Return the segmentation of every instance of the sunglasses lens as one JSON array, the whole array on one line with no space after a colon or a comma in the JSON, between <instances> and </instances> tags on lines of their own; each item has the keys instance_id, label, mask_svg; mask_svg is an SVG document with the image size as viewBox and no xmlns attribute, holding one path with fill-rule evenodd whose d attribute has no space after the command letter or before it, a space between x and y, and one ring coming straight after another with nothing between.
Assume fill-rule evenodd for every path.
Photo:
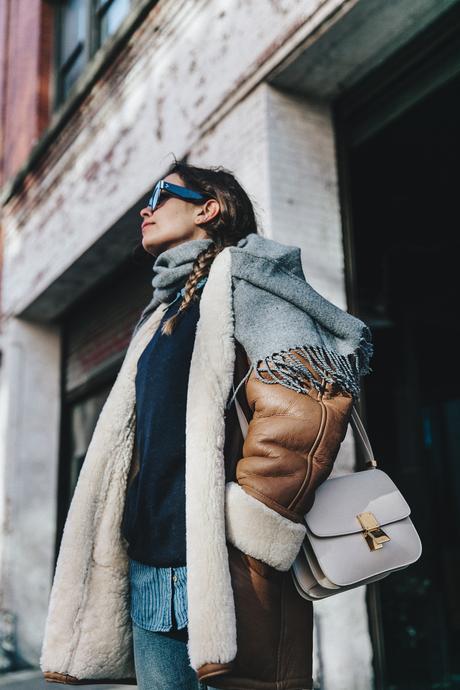
<instances>
[{"instance_id":1,"label":"sunglasses lens","mask_svg":"<svg viewBox=\"0 0 460 690\"><path fill-rule=\"evenodd\" d=\"M159 199L161 189L160 189L159 185L156 185L148 202L148 206L153 210L156 206L158 202L158 197Z\"/></svg>"}]
</instances>

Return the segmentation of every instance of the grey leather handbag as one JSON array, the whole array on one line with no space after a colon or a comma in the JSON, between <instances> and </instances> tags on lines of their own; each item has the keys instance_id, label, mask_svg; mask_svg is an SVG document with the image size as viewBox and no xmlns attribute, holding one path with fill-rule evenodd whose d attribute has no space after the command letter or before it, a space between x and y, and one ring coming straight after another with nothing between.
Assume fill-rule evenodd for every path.
<instances>
[{"instance_id":1,"label":"grey leather handbag","mask_svg":"<svg viewBox=\"0 0 460 690\"><path fill-rule=\"evenodd\" d=\"M391 573L404 568L415 562L421 555L422 547L420 538L410 517L410 507L390 477L377 466L368 436L357 411L353 405L351 416L351 422L365 455L367 466L365 470L327 479L316 489L314 504L304 517L306 535L299 552L290 570L297 591L304 598L313 601L382 579ZM244 439L247 433L248 423L239 402L235 397L237 413Z\"/></svg>"}]
</instances>

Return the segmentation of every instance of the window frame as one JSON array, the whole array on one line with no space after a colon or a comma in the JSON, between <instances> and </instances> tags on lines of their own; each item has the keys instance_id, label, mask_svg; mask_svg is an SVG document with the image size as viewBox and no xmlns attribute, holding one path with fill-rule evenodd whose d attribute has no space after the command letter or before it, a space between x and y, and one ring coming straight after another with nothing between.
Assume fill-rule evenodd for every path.
<instances>
[{"instance_id":1,"label":"window frame","mask_svg":"<svg viewBox=\"0 0 460 690\"><path fill-rule=\"evenodd\" d=\"M104 0L103 4L99 9L97 0L82 0L84 13L85 35L82 48L83 54L83 66L81 72L66 94L64 90L64 78L81 51L75 56L77 45L64 63L62 59L62 41L64 17L66 0L59 0L55 6L54 29L54 58L53 63L54 85L54 96L52 105L53 111L58 110L72 95L76 86L99 50L118 33L126 19L138 4L140 0L129 0L129 8L127 13L116 30L102 41L101 36L101 26L102 18L116 0Z\"/></svg>"},{"instance_id":2,"label":"window frame","mask_svg":"<svg viewBox=\"0 0 460 690\"><path fill-rule=\"evenodd\" d=\"M91 23L91 29L93 33L92 40L93 47L95 52L104 45L105 41L110 39L113 34L109 34L104 40L101 37L101 28L104 15L106 15L110 8L117 0L100 0L102 4L98 8L98 0L89 0L91 7L92 20ZM133 8L136 3L136 0L128 0L129 4L129 8L127 13L114 33L116 32Z\"/></svg>"}]
</instances>

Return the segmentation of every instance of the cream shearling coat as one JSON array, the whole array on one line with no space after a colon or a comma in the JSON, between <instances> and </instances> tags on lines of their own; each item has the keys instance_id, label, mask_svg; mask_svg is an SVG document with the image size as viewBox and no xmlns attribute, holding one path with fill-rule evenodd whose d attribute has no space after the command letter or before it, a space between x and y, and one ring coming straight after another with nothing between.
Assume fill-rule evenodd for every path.
<instances>
[{"instance_id":1,"label":"cream shearling coat","mask_svg":"<svg viewBox=\"0 0 460 690\"><path fill-rule=\"evenodd\" d=\"M225 425L225 406L231 391L235 359L234 322L232 309L231 254L227 247L214 260L201 296L199 318L189 377L186 418L186 550L188 571L189 655L191 665L195 670L205 663L225 663L234 659L237 652L235 607L228 563L227 539L243 552L282 570L289 570L305 535L305 527L284 517L243 491L236 482L225 483L224 455ZM137 360L158 326L166 306L162 303L150 316L132 339L119 373L97 422L70 506L63 534L50 597L40 664L42 670L84 680L135 681L129 601L128 560L126 545L120 530L128 474L133 452L136 419L135 404L135 379Z\"/></svg>"}]
</instances>

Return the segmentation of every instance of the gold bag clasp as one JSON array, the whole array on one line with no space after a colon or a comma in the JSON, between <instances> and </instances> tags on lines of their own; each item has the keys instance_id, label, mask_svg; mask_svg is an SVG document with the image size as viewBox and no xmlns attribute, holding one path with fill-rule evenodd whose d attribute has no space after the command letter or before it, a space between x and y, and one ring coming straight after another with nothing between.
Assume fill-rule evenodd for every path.
<instances>
[{"instance_id":1,"label":"gold bag clasp","mask_svg":"<svg viewBox=\"0 0 460 690\"><path fill-rule=\"evenodd\" d=\"M364 512L358 514L356 516L363 528L363 535L367 542L370 550L376 550L382 548L384 542L390 541L390 537L386 534L380 526L375 516L372 512Z\"/></svg>"}]
</instances>

